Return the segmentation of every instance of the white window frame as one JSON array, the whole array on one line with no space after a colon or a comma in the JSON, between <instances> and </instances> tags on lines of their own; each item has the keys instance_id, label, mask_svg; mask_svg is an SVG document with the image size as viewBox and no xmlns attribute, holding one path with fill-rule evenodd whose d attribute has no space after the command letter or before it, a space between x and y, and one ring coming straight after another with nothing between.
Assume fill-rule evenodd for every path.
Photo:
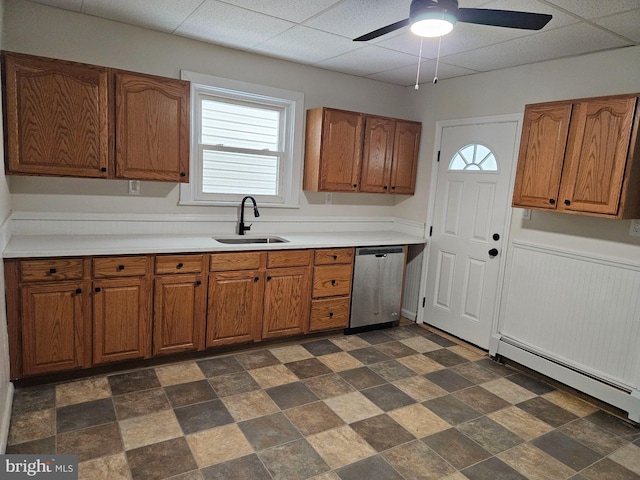
<instances>
[{"instance_id":1,"label":"white window frame","mask_svg":"<svg viewBox=\"0 0 640 480\"><path fill-rule=\"evenodd\" d=\"M181 71L181 79L191 81L191 138L189 183L180 184L180 205L200 205L237 206L244 195L253 195L260 206L268 207L299 208L303 159L302 148L302 140L304 125L304 94L297 92L232 80L194 72ZM283 109L283 152L279 175L280 193L277 197L254 195L249 191L237 195L204 193L202 185L202 155L203 149L199 142L200 122L200 101L205 97L234 100L241 102L267 105Z\"/></svg>"}]
</instances>

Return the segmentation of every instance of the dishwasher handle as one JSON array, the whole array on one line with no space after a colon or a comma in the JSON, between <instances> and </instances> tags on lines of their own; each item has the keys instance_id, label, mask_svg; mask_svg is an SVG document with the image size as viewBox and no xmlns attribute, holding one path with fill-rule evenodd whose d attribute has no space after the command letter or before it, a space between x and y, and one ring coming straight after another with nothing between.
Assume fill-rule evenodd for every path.
<instances>
[{"instance_id":1,"label":"dishwasher handle","mask_svg":"<svg viewBox=\"0 0 640 480\"><path fill-rule=\"evenodd\" d=\"M386 258L387 256L387 254L385 253L379 253L374 255L378 258Z\"/></svg>"}]
</instances>

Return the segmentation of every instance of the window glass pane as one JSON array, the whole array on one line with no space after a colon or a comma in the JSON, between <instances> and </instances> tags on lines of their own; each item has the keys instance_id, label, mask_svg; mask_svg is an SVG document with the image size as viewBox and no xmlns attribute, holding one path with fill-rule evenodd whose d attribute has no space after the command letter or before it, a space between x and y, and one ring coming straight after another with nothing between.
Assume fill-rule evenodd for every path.
<instances>
[{"instance_id":1,"label":"window glass pane","mask_svg":"<svg viewBox=\"0 0 640 480\"><path fill-rule=\"evenodd\" d=\"M202 117L201 143L209 145L222 145L226 147L261 150L279 151L280 119L281 112L277 109L263 108L218 101L203 98L201 107Z\"/></svg>"},{"instance_id":2,"label":"window glass pane","mask_svg":"<svg viewBox=\"0 0 640 480\"><path fill-rule=\"evenodd\" d=\"M279 168L280 158L276 155L261 155L209 150L203 150L202 192L207 193L267 195L278 196Z\"/></svg>"},{"instance_id":3,"label":"window glass pane","mask_svg":"<svg viewBox=\"0 0 640 480\"><path fill-rule=\"evenodd\" d=\"M492 151L484 145L478 144L470 144L461 148L452 158L449 165L449 171L474 171L497 172L498 168L497 161Z\"/></svg>"}]
</instances>

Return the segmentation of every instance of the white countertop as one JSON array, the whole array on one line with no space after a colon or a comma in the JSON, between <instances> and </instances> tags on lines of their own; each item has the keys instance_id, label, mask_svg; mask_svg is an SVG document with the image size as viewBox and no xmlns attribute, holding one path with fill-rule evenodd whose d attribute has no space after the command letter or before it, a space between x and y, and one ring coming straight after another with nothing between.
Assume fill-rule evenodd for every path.
<instances>
[{"instance_id":1,"label":"white countertop","mask_svg":"<svg viewBox=\"0 0 640 480\"><path fill-rule=\"evenodd\" d=\"M345 247L414 244L426 243L425 238L392 231L366 231L362 232L287 233L268 235L246 235L245 238L275 236L289 240L285 243L223 244L213 239L217 236L193 235L47 235L27 236L13 235L3 253L3 258L48 257L68 256L173 253L240 251L253 250L270 250ZM241 237L238 235L221 235L217 238Z\"/></svg>"}]
</instances>

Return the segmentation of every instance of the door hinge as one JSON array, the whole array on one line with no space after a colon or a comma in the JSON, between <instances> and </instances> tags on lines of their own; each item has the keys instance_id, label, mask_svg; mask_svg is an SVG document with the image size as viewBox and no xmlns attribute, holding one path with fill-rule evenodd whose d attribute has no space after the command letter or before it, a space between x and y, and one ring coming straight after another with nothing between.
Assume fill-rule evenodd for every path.
<instances>
[{"instance_id":1,"label":"door hinge","mask_svg":"<svg viewBox=\"0 0 640 480\"><path fill-rule=\"evenodd\" d=\"M438 151L437 156L437 162L440 162L440 159L441 151Z\"/></svg>"},{"instance_id":2,"label":"door hinge","mask_svg":"<svg viewBox=\"0 0 640 480\"><path fill-rule=\"evenodd\" d=\"M423 297L422 302L422 307L425 308L426 304L426 297Z\"/></svg>"},{"instance_id":3,"label":"door hinge","mask_svg":"<svg viewBox=\"0 0 640 480\"><path fill-rule=\"evenodd\" d=\"M429 237L431 237L433 232L433 226L430 226L429 235Z\"/></svg>"}]
</instances>

